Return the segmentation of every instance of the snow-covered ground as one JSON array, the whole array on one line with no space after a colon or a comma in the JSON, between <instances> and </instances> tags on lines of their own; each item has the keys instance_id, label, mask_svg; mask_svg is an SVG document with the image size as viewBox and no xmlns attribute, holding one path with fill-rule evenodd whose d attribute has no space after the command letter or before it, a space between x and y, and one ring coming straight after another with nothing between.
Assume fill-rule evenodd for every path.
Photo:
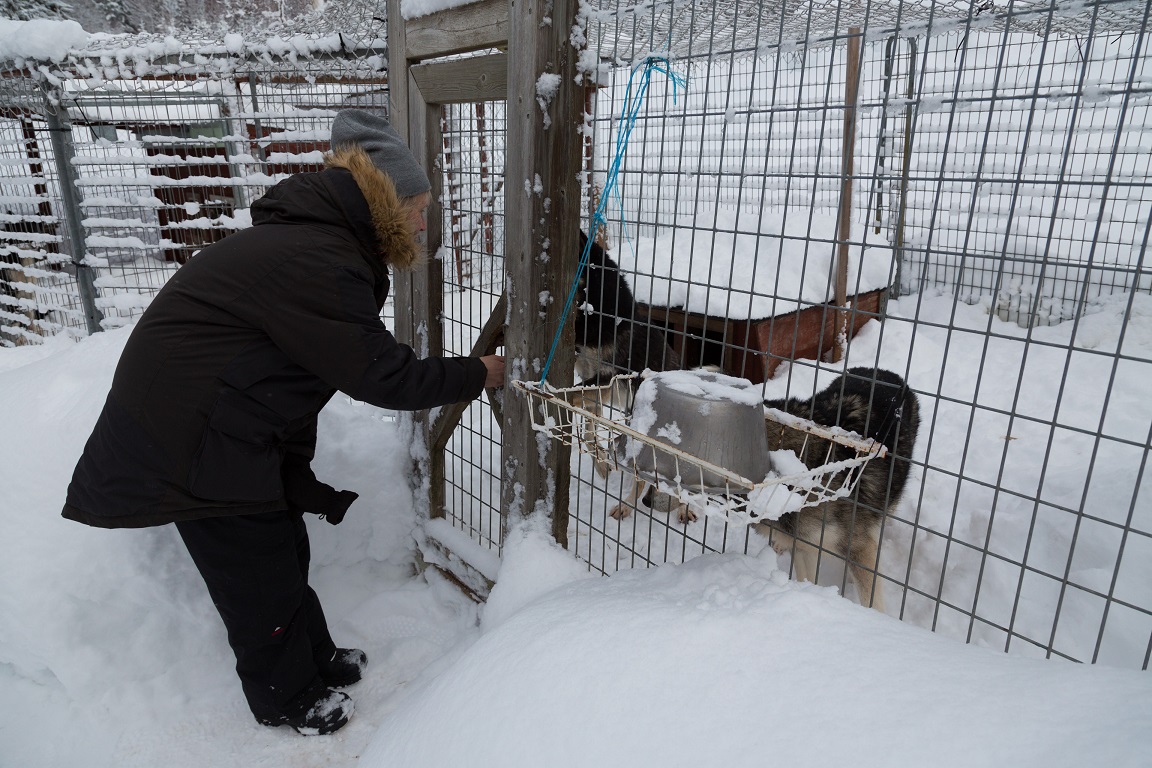
<instances>
[{"instance_id":1,"label":"snow-covered ground","mask_svg":"<svg viewBox=\"0 0 1152 768\"><path fill-rule=\"evenodd\" d=\"M481 609L434 575L414 575L411 534L416 523L406 477L407 451L394 422L382 412L338 397L322 415L317 474L363 494L341 526L313 525L313 579L338 642L365 648L371 661L366 679L350 690L359 708L349 725L333 737L309 738L257 725L246 710L219 619L172 527L127 531L93 530L58 517L71 470L101 406L128 328L73 342L58 338L41 347L0 350L0 390L8 407L0 431L0 754L3 768L423 765L845 765L1145 765L1152 750L1152 678L1147 673L1014 657L959 642L861 608L828 588L787 582L772 553L709 555L679 564L597 578L528 525L509 536L496 590ZM1115 337L1115 320L1093 338Z\"/></svg>"}]
</instances>

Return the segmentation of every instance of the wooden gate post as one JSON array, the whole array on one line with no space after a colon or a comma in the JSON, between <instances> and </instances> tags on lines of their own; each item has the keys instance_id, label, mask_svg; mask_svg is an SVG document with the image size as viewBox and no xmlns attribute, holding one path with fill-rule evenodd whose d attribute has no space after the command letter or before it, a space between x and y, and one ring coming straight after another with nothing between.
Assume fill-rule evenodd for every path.
<instances>
[{"instance_id":1,"label":"wooden gate post","mask_svg":"<svg viewBox=\"0 0 1152 768\"><path fill-rule=\"evenodd\" d=\"M847 306L849 253L850 249L852 200L854 181L854 154L856 131L858 94L861 66L861 42L860 27L851 27L848 32L846 68L844 131L842 147L842 175L837 242L837 252L834 287L837 310L832 362L838 362L843 359L849 336L849 314L854 311Z\"/></svg>"},{"instance_id":2,"label":"wooden gate post","mask_svg":"<svg viewBox=\"0 0 1152 768\"><path fill-rule=\"evenodd\" d=\"M576 82L579 53L569 41L578 0L485 0L405 21L399 0L388 0L390 106L394 125L429 169L435 169L441 141L438 120L439 106L507 98L508 127L504 190L506 294L480 335L473 353L483 355L506 322L504 341L510 378L536 380L541 376L579 260L580 179L585 88ZM509 394L503 400L501 494L502 523L526 514L548 514L558 543L566 544L570 451L559 443L537 438L526 398ZM436 354L440 346L439 264L396 277L397 337L414 344L422 354ZM429 514L436 518L444 511L443 445L464 408L446 407L432 421L429 414L416 414L415 425L430 450L427 471ZM548 380L559 387L572 384L572 328L568 328L551 365ZM452 54L505 48L509 51L459 59ZM429 215L430 248L441 225ZM434 197L440 175L433 171Z\"/></svg>"},{"instance_id":3,"label":"wooden gate post","mask_svg":"<svg viewBox=\"0 0 1152 768\"><path fill-rule=\"evenodd\" d=\"M538 380L555 336L579 256L580 185L584 88L577 83L577 51L569 40L578 5L576 0L509 0L508 129L505 175L506 215L506 266L509 313L505 341L510 378ZM502 503L506 525L524 515L541 514L552 516L552 532L560 545L566 545L570 449L556 441L537 438L532 425L528 399L509 393L505 398L502 463ZM566 327L564 340L550 366L548 381L558 387L572 384L572 327Z\"/></svg>"}]
</instances>

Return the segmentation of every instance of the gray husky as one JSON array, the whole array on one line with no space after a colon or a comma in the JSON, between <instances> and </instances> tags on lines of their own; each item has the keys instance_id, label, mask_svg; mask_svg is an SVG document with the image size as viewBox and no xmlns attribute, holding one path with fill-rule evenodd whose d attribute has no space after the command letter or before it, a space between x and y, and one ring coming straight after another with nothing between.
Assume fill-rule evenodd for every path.
<instances>
[{"instance_id":1,"label":"gray husky","mask_svg":"<svg viewBox=\"0 0 1152 768\"><path fill-rule=\"evenodd\" d=\"M885 457L872 459L865 466L853 495L783 515L779 520L760 523L777 553L791 552L795 578L815 581L820 550L845 560L862 604L883 611L882 590L875 579L884 516L897 505L906 484L919 424L918 400L900 376L882 369L852 368L810 399L789 398L781 400L765 401L765 405L828 426L840 427L881 443L889 450ZM793 450L808 468L853 456L851 449L803 433L795 429L769 423L769 449Z\"/></svg>"}]
</instances>

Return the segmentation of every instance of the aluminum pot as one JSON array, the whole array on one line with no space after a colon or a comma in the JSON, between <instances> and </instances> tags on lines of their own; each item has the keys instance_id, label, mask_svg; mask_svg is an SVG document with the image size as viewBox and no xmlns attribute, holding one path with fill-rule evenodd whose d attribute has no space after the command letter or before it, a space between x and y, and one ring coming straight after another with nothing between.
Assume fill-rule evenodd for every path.
<instances>
[{"instance_id":1,"label":"aluminum pot","mask_svg":"<svg viewBox=\"0 0 1152 768\"><path fill-rule=\"evenodd\" d=\"M762 394L758 386L747 380L705 370L647 373L638 388L629 426L654 440L732 472L754 483L763 482L770 468ZM649 447L639 440L629 438L621 447L623 458L642 477L650 481L660 480L696 492L745 491L749 489L732 487L723 475L677 459L674 452Z\"/></svg>"}]
</instances>

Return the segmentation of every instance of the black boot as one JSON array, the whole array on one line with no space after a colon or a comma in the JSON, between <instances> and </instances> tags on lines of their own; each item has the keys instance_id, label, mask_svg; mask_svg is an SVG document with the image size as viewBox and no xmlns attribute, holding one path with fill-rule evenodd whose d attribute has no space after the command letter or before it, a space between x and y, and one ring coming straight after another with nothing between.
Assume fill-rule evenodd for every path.
<instances>
[{"instance_id":1,"label":"black boot","mask_svg":"<svg viewBox=\"0 0 1152 768\"><path fill-rule=\"evenodd\" d=\"M326 685L332 688L339 688L354 684L360 680L367 663L366 654L360 649L343 649L337 648L330 660L318 664L319 673Z\"/></svg>"},{"instance_id":2,"label":"black boot","mask_svg":"<svg viewBox=\"0 0 1152 768\"><path fill-rule=\"evenodd\" d=\"M324 685L317 684L311 686L287 704L282 712L269 715L255 714L256 720L263 725L274 727L288 725L302 735L325 735L337 731L347 723L354 710L354 705L350 697L339 691L332 690Z\"/></svg>"}]
</instances>

